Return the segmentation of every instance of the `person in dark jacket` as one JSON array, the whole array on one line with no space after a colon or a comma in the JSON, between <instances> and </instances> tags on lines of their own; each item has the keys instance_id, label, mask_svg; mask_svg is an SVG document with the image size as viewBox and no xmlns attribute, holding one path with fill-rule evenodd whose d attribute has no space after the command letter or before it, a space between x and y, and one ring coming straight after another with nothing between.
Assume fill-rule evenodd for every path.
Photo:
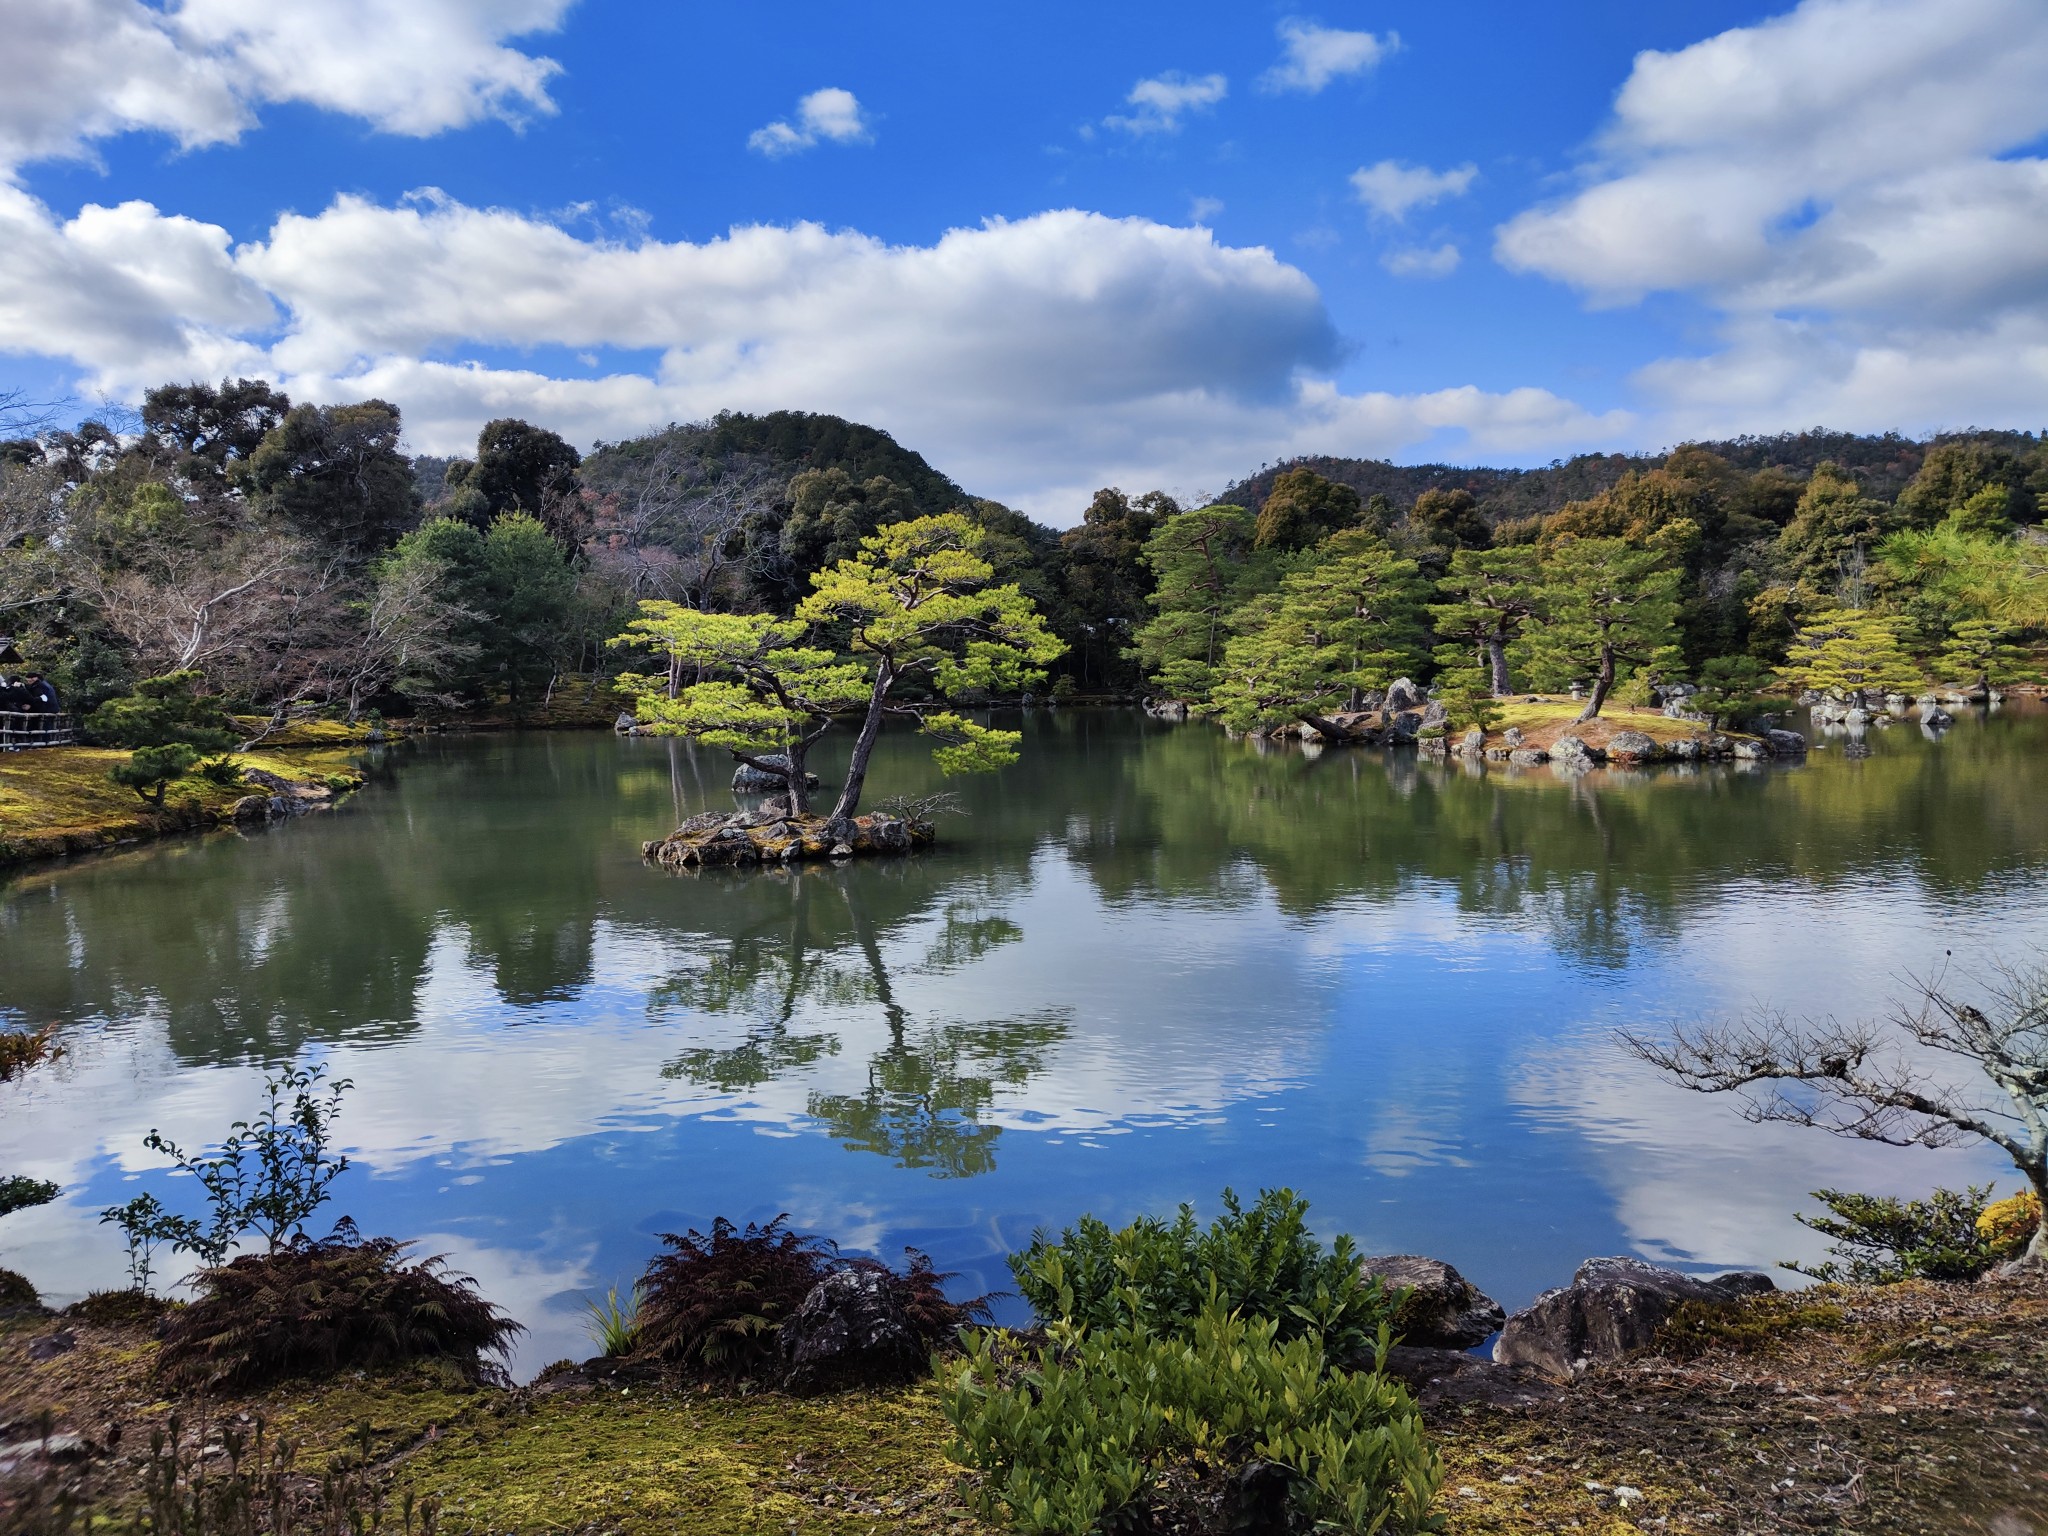
<instances>
[{"instance_id":1,"label":"person in dark jacket","mask_svg":"<svg viewBox=\"0 0 2048 1536\"><path fill-rule=\"evenodd\" d=\"M19 691L24 701L19 707L23 712L39 714L57 714L60 709L60 701L56 690L38 671L29 670L24 675Z\"/></svg>"}]
</instances>

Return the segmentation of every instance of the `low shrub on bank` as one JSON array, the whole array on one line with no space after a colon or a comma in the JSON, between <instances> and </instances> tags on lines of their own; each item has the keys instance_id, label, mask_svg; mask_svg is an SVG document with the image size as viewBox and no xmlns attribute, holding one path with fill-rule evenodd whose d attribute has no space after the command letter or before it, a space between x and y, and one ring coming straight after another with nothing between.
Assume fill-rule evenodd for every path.
<instances>
[{"instance_id":1,"label":"low shrub on bank","mask_svg":"<svg viewBox=\"0 0 2048 1536\"><path fill-rule=\"evenodd\" d=\"M156 1368L166 1382L180 1387L241 1388L279 1377L328 1374L345 1369L377 1369L419 1361L442 1362L473 1382L503 1380L502 1361L520 1327L478 1295L472 1279L448 1273L440 1257L406 1263L411 1244L384 1237L362 1238L345 1218L327 1239L296 1238L270 1253L245 1255L199 1274L197 1299L171 1316Z\"/></svg>"},{"instance_id":2,"label":"low shrub on bank","mask_svg":"<svg viewBox=\"0 0 2048 1536\"><path fill-rule=\"evenodd\" d=\"M906 1360L919 1372L927 1368L932 1350L951 1342L961 1328L985 1315L984 1302L954 1303L944 1295L943 1284L950 1276L936 1272L927 1257L910 1249L908 1269L899 1272L870 1259L842 1260L830 1240L789 1231L786 1215L741 1228L721 1216L707 1233L663 1234L668 1251L654 1257L641 1281L635 1324L639 1351L705 1375L737 1380L783 1380L783 1328L814 1289L835 1273L854 1270L885 1277L883 1302L897 1331L909 1334L904 1348L870 1353L865 1364L881 1376L871 1383L836 1379L836 1385L864 1385L901 1377Z\"/></svg>"},{"instance_id":3,"label":"low shrub on bank","mask_svg":"<svg viewBox=\"0 0 2048 1536\"><path fill-rule=\"evenodd\" d=\"M1904 1280L1968 1281L2023 1250L2034 1225L2021 1219L2014 1202L2000 1202L2001 1220L1988 1229L1984 1224L1992 1185L1957 1190L1937 1189L1927 1200L1908 1200L1823 1189L1811 1193L1833 1214L1819 1217L1796 1216L1802 1224L1833 1239L1830 1259L1810 1266L1788 1261L1782 1267L1825 1281L1884 1285Z\"/></svg>"},{"instance_id":4,"label":"low shrub on bank","mask_svg":"<svg viewBox=\"0 0 2048 1536\"><path fill-rule=\"evenodd\" d=\"M1026 1536L1082 1536L1110 1530L1172 1529L1403 1533L1436 1529L1429 1513L1442 1481L1442 1467L1407 1391L1377 1370L1353 1371L1332 1364L1320 1334L1311 1329L1283 1342L1278 1318L1245 1316L1212 1300L1181 1328L1165 1333L1137 1320L1099 1331L1056 1323L1048 1341L1016 1357L995 1334L970 1335L967 1358L948 1383L944 1409L956 1432L953 1457L982 1474L971 1493L979 1514Z\"/></svg>"},{"instance_id":5,"label":"low shrub on bank","mask_svg":"<svg viewBox=\"0 0 2048 1536\"><path fill-rule=\"evenodd\" d=\"M1171 1223L1144 1216L1118 1230L1089 1215L1052 1242L1041 1235L1009 1262L1020 1292L1042 1320L1099 1328L1134 1322L1163 1331L1184 1328L1210 1304L1273 1321L1283 1342L1314 1330L1337 1360L1362 1360L1382 1326L1392 1321L1392 1302L1378 1281L1361 1279L1357 1251L1349 1236L1339 1236L1326 1250L1306 1226L1308 1203L1289 1190L1264 1190L1249 1209L1229 1189L1223 1193L1223 1213L1204 1230L1186 1205Z\"/></svg>"}]
</instances>

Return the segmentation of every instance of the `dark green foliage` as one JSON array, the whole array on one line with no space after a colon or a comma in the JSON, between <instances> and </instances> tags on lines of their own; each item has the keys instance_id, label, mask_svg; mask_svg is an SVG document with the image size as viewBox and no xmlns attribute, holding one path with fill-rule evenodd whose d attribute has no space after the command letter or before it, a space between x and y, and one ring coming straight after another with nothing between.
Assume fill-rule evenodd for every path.
<instances>
[{"instance_id":1,"label":"dark green foliage","mask_svg":"<svg viewBox=\"0 0 2048 1536\"><path fill-rule=\"evenodd\" d=\"M485 703L501 697L520 703L543 691L557 667L557 654L572 615L576 577L562 548L534 516L516 511L496 518L485 533L452 517L436 517L400 540L380 569L387 579L398 579L409 569L424 573L437 597L455 617L445 658L432 677L400 679L408 689L451 692Z\"/></svg>"},{"instance_id":2,"label":"dark green foliage","mask_svg":"<svg viewBox=\"0 0 2048 1536\"><path fill-rule=\"evenodd\" d=\"M152 452L175 474L198 487L226 488L232 468L249 458L291 409L290 399L267 381L240 378L213 386L198 382L162 385L145 393L141 411L144 436Z\"/></svg>"},{"instance_id":3,"label":"dark green foliage","mask_svg":"<svg viewBox=\"0 0 2048 1536\"><path fill-rule=\"evenodd\" d=\"M40 1306L40 1296L31 1282L25 1277L14 1271L0 1268L0 1309L31 1308Z\"/></svg>"},{"instance_id":4,"label":"dark green foliage","mask_svg":"<svg viewBox=\"0 0 2048 1536\"><path fill-rule=\"evenodd\" d=\"M1009 1263L1021 1294L1042 1320L1107 1329L1130 1321L1165 1333L1185 1331L1209 1304L1274 1321L1283 1342L1314 1330L1336 1360L1361 1360L1393 1313L1390 1300L1378 1282L1360 1279L1357 1250L1349 1236L1340 1236L1326 1249L1306 1227L1307 1202L1286 1189L1262 1191L1254 1205L1245 1209L1230 1189L1222 1195L1223 1213L1204 1230L1189 1205L1171 1223L1143 1216L1120 1230L1088 1215L1053 1242L1041 1234Z\"/></svg>"},{"instance_id":5,"label":"dark green foliage","mask_svg":"<svg viewBox=\"0 0 2048 1536\"><path fill-rule=\"evenodd\" d=\"M521 1328L477 1294L472 1279L448 1272L441 1257L405 1262L413 1245L388 1238L362 1238L345 1218L327 1238L298 1237L270 1253L245 1255L197 1276L197 1299L171 1316L155 1369L165 1382L182 1387L232 1391L287 1376L323 1376L354 1369L378 1370L420 1361L441 1362L473 1381L502 1380L502 1360Z\"/></svg>"},{"instance_id":6,"label":"dark green foliage","mask_svg":"<svg viewBox=\"0 0 2048 1536\"><path fill-rule=\"evenodd\" d=\"M1146 600L1152 590L1152 576L1143 558L1147 542L1161 524L1181 510L1171 497L1156 491L1133 499L1115 488L1098 491L1083 515L1083 523L1061 535L1065 597L1072 628L1060 631L1069 644L1068 664L1080 685L1090 691L1133 684L1138 677L1130 653L1136 631L1152 616Z\"/></svg>"},{"instance_id":7,"label":"dark green foliage","mask_svg":"<svg viewBox=\"0 0 2048 1536\"><path fill-rule=\"evenodd\" d=\"M367 559L384 549L416 520L418 507L410 465L400 450L401 418L398 407L376 399L343 405L295 407L266 435L236 476L260 506L327 550L355 560Z\"/></svg>"},{"instance_id":8,"label":"dark green foliage","mask_svg":"<svg viewBox=\"0 0 2048 1536\"><path fill-rule=\"evenodd\" d=\"M1285 550L1306 548L1360 521L1362 506L1358 493L1349 486L1329 480L1306 468L1296 468L1277 476L1256 515L1255 547Z\"/></svg>"},{"instance_id":9,"label":"dark green foliage","mask_svg":"<svg viewBox=\"0 0 2048 1536\"><path fill-rule=\"evenodd\" d=\"M671 1250L652 1259L641 1282L640 1343L644 1351L711 1375L741 1378L769 1375L778 1356L775 1331L829 1269L837 1256L830 1241L789 1231L785 1214L768 1222L739 1228L723 1217L715 1218L710 1233L663 1234L661 1240Z\"/></svg>"},{"instance_id":10,"label":"dark green foliage","mask_svg":"<svg viewBox=\"0 0 2048 1536\"><path fill-rule=\"evenodd\" d=\"M231 756L224 755L200 762L197 767L198 775L210 783L225 788L240 787L244 782L244 770Z\"/></svg>"},{"instance_id":11,"label":"dark green foliage","mask_svg":"<svg viewBox=\"0 0 2048 1536\"><path fill-rule=\"evenodd\" d=\"M994 1335L969 1336L967 1361L949 1382L944 1408L956 1432L952 1455L982 1474L971 1493L981 1515L1025 1536L1086 1536L1101 1531L1213 1529L1345 1533L1410 1533L1438 1529L1429 1512L1441 1484L1442 1468L1408 1393L1377 1370L1351 1371L1334 1364L1314 1331L1285 1340L1275 1318L1239 1314L1213 1301L1177 1331L1157 1331L1135 1320L1093 1332L1056 1326L1050 1341L1018 1354Z\"/></svg>"},{"instance_id":12,"label":"dark green foliage","mask_svg":"<svg viewBox=\"0 0 2048 1536\"><path fill-rule=\"evenodd\" d=\"M567 548L574 550L580 518L576 503L580 454L558 434L516 418L490 421L479 433L477 457L462 486L481 495L482 518L474 519L479 527L504 514L522 511L544 524Z\"/></svg>"},{"instance_id":13,"label":"dark green foliage","mask_svg":"<svg viewBox=\"0 0 2048 1536\"><path fill-rule=\"evenodd\" d=\"M115 783L131 789L147 803L157 808L163 807L169 785L191 771L200 758L192 746L181 744L137 748L126 763L118 764L109 771L109 778Z\"/></svg>"},{"instance_id":14,"label":"dark green foliage","mask_svg":"<svg viewBox=\"0 0 2048 1536\"><path fill-rule=\"evenodd\" d=\"M108 746L135 749L180 745L193 749L194 754L225 752L237 744L241 737L219 699L198 694L199 671L184 670L145 679L129 694L106 700L85 720L87 732L97 741Z\"/></svg>"},{"instance_id":15,"label":"dark green foliage","mask_svg":"<svg viewBox=\"0 0 2048 1536\"><path fill-rule=\"evenodd\" d=\"M1825 1281L1884 1284L1910 1279L1961 1281L1974 1279L2005 1256L1979 1231L1978 1222L1993 1191L1989 1185L1958 1191L1938 1188L1928 1200L1906 1200L1823 1189L1812 1193L1833 1215L1821 1217L1796 1216L1802 1224L1832 1239L1833 1259L1811 1266L1787 1262L1782 1267Z\"/></svg>"},{"instance_id":16,"label":"dark green foliage","mask_svg":"<svg viewBox=\"0 0 2048 1536\"><path fill-rule=\"evenodd\" d=\"M66 1308L64 1315L100 1327L137 1328L154 1326L171 1308L171 1303L134 1288L92 1292Z\"/></svg>"},{"instance_id":17,"label":"dark green foliage","mask_svg":"<svg viewBox=\"0 0 2048 1536\"><path fill-rule=\"evenodd\" d=\"M1754 657L1738 655L1714 658L1700 668L1698 683L1701 691L1688 702L1693 709L1706 716L1719 729L1735 728L1755 716L1784 707L1784 701L1766 697L1767 691L1777 685L1776 670Z\"/></svg>"},{"instance_id":18,"label":"dark green foliage","mask_svg":"<svg viewBox=\"0 0 2048 1536\"><path fill-rule=\"evenodd\" d=\"M1445 550L1476 550L1485 548L1492 542L1492 528L1469 490L1458 488L1432 488L1418 497L1408 516L1408 527L1411 537Z\"/></svg>"},{"instance_id":19,"label":"dark green foliage","mask_svg":"<svg viewBox=\"0 0 2048 1536\"><path fill-rule=\"evenodd\" d=\"M0 1176L0 1216L52 1202L62 1193L60 1186L52 1182L22 1175Z\"/></svg>"}]
</instances>

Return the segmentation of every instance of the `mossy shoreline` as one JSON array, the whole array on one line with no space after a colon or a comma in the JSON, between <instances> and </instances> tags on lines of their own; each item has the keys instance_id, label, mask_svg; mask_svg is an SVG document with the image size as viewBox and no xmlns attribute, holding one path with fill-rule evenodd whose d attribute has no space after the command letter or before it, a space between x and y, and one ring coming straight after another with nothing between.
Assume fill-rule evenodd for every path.
<instances>
[{"instance_id":1,"label":"mossy shoreline","mask_svg":"<svg viewBox=\"0 0 2048 1536\"><path fill-rule=\"evenodd\" d=\"M1445 1461L1440 1513L1447 1536L1485 1533L1879 1531L1901 1535L2039 1529L2048 1521L2048 1480L2041 1479L2037 1404L2048 1389L2048 1284L2036 1280L1830 1288L1770 1295L1682 1316L1654 1348L1511 1407L1423 1395L1425 1421ZM47 1465L30 1456L0 1476L0 1528L19 1529L32 1480L64 1488L103 1519L135 1510L149 1435L179 1413L186 1433L218 1439L222 1426L255 1422L298 1442L302 1477L354 1464L394 1502L407 1491L441 1500L440 1530L457 1536L536 1531L598 1536L701 1530L748 1536L872 1536L879 1532L992 1532L969 1513L934 1387L805 1398L710 1389L652 1367L560 1364L521 1389L472 1388L425 1371L294 1384L208 1405L164 1400L149 1371L156 1346L148 1329L17 1312L0 1322L0 1436L18 1445L38 1424L82 1438L76 1453Z\"/></svg>"},{"instance_id":2,"label":"mossy shoreline","mask_svg":"<svg viewBox=\"0 0 2048 1536\"><path fill-rule=\"evenodd\" d=\"M0 871L233 824L237 806L259 790L256 784L224 786L193 773L172 783L160 809L109 779L110 769L130 756L124 751L91 747L61 747L0 754ZM357 759L371 738L369 728L308 721L268 739L251 751L229 754L245 770L301 787L308 805L329 803L364 783Z\"/></svg>"}]
</instances>

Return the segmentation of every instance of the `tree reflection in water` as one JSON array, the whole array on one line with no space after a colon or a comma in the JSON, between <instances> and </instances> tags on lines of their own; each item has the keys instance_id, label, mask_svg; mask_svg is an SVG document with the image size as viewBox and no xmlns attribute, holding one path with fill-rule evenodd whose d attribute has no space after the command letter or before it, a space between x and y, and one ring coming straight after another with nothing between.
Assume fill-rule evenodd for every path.
<instances>
[{"instance_id":1,"label":"tree reflection in water","mask_svg":"<svg viewBox=\"0 0 2048 1536\"><path fill-rule=\"evenodd\" d=\"M841 1053L840 1035L798 1024L805 1012L873 1009L885 1026L886 1042L869 1060L862 1092L811 1092L806 1111L846 1145L940 1177L968 1177L992 1171L1001 1127L986 1120L1002 1088L1022 1089L1069 1033L1070 1009L1054 1008L978 1022L919 1018L900 1000L867 899L869 889L854 870L810 870L754 877L786 888L786 908L716 945L702 963L658 985L650 995L650 1015L682 1010L747 1018L744 1037L734 1045L687 1049L663 1068L663 1076L728 1093L742 1093ZM959 968L1024 937L1017 925L973 897L954 897L939 913L939 931L902 973L930 978Z\"/></svg>"}]
</instances>

